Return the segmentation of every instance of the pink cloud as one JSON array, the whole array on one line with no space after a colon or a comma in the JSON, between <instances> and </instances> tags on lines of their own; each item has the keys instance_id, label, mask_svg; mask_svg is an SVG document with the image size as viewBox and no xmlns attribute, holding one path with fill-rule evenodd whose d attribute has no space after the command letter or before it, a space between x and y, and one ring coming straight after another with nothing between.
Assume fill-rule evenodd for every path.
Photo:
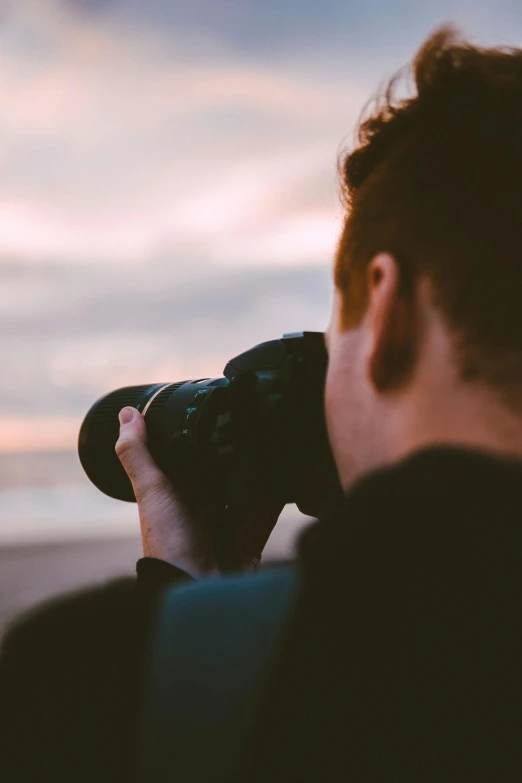
<instances>
[{"instance_id":1,"label":"pink cloud","mask_svg":"<svg viewBox=\"0 0 522 783\"><path fill-rule=\"evenodd\" d=\"M81 421L74 417L29 418L3 415L0 419L0 453L30 452L39 451L54 451L67 450L76 448L78 434Z\"/></svg>"},{"instance_id":2,"label":"pink cloud","mask_svg":"<svg viewBox=\"0 0 522 783\"><path fill-rule=\"evenodd\" d=\"M304 223L297 190L288 186L298 181L302 190L321 166L334 180L336 148L363 100L356 84L336 73L333 80L298 63L253 63L238 60L195 39L189 43L164 38L160 29L152 33L105 17L102 22L70 14L58 0L17 3L4 26L5 45L0 53L0 255L51 257L63 259L147 260L158 245L183 251L189 245L208 261L226 255L217 244L248 246L248 234L266 237L265 249L277 246L277 255L266 262L285 263L284 247L277 239L291 220ZM31 57L15 43L30 34L44 41L45 57ZM243 118L240 132L235 127L237 112ZM289 254L292 259L299 251L300 241ZM323 206L314 220L322 220Z\"/></svg>"}]
</instances>

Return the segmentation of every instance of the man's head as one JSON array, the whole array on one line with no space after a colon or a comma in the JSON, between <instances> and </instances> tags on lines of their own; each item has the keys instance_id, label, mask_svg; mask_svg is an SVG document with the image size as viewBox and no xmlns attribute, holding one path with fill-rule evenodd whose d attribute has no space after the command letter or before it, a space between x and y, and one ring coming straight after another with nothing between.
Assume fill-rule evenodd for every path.
<instances>
[{"instance_id":1,"label":"man's head","mask_svg":"<svg viewBox=\"0 0 522 783\"><path fill-rule=\"evenodd\" d=\"M326 392L326 406L330 437L344 485L348 486L359 474L404 455L425 444L450 443L494 449L522 455L522 49L480 49L460 41L449 28L436 32L423 46L414 61L415 97L394 100L395 79L371 117L360 123L358 148L343 159L342 176L347 215L335 262L335 301L328 337L330 359Z\"/></svg>"}]
</instances>

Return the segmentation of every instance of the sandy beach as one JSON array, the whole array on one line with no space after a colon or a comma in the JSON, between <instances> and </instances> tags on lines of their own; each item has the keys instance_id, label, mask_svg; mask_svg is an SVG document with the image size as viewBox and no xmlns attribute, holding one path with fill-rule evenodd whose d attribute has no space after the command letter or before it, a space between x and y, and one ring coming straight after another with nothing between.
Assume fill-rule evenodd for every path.
<instances>
[{"instance_id":1,"label":"sandy beach","mask_svg":"<svg viewBox=\"0 0 522 783\"><path fill-rule=\"evenodd\" d=\"M124 537L56 541L37 544L5 545L0 547L0 636L10 620L39 603L64 593L105 582L118 577L135 575L135 562L141 555L141 543L139 535ZM288 517L281 520L274 530L265 550L264 563L293 556L295 539L305 523L306 517Z\"/></svg>"},{"instance_id":2,"label":"sandy beach","mask_svg":"<svg viewBox=\"0 0 522 783\"><path fill-rule=\"evenodd\" d=\"M9 620L42 601L70 591L101 583L114 578L133 575L136 560L140 555L140 537L104 540L52 542L35 545L7 546L0 547L0 635Z\"/></svg>"}]
</instances>

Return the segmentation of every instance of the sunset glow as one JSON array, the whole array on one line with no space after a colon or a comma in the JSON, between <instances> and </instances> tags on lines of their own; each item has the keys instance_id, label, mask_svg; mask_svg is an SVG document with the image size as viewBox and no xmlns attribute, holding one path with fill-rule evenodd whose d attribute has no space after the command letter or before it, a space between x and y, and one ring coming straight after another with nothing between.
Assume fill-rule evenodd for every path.
<instances>
[{"instance_id":1,"label":"sunset glow","mask_svg":"<svg viewBox=\"0 0 522 783\"><path fill-rule=\"evenodd\" d=\"M0 453L9 453L72 450L76 447L80 422L75 418L56 417L47 419L24 417L0 417Z\"/></svg>"}]
</instances>

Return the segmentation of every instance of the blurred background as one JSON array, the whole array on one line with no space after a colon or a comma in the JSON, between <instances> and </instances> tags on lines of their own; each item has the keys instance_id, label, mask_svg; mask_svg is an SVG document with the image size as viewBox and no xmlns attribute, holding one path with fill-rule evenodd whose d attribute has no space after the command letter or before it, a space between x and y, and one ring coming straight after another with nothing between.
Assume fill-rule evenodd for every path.
<instances>
[{"instance_id":1,"label":"blurred background","mask_svg":"<svg viewBox=\"0 0 522 783\"><path fill-rule=\"evenodd\" d=\"M76 438L83 415L97 397L118 386L220 375L227 359L263 340L301 329L322 330L327 326L331 292L331 262L342 217L336 173L338 152L353 143L356 120L367 99L406 62L436 25L452 20L468 35L483 43L522 45L522 6L519 0L418 2L413 0L0 0L0 351L3 372L0 381L0 623L35 602L63 590L132 572L140 550L136 507L106 498L89 483L77 462ZM289 506L268 544L267 559L292 556L294 538L308 520Z\"/></svg>"}]
</instances>

